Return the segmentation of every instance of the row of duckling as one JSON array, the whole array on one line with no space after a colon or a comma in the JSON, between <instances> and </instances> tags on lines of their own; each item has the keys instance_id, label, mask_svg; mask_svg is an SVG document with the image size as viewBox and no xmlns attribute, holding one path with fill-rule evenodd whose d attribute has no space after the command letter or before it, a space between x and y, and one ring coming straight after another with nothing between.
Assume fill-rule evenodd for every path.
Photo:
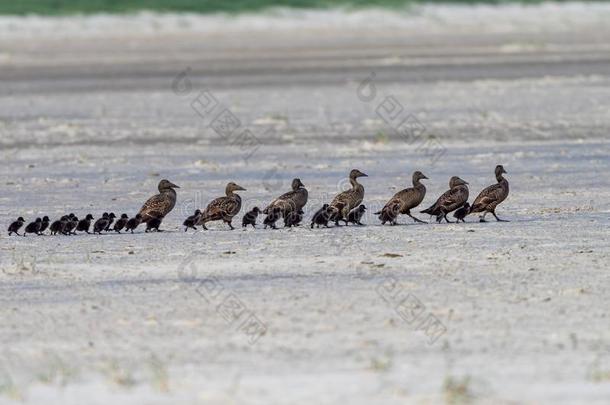
<instances>
[{"instance_id":1,"label":"row of duckling","mask_svg":"<svg viewBox=\"0 0 610 405\"><path fill-rule=\"evenodd\" d=\"M469 191L467 182L456 176L451 177L448 190L440 196L432 206L419 212L435 216L437 222L451 222L446 216L452 212L458 223L470 214L481 213L480 221L485 223L485 217L489 212L499 221L503 221L495 213L496 207L508 197L509 185L503 174L507 173L502 165L497 165L494 172L497 183L487 187L481 191L472 204L468 203ZM329 221L339 225L340 221L362 225L361 219L367 208L362 204L365 188L357 179L368 175L354 168L349 175L350 189L337 194L330 204L326 204L313 215L311 226L328 226ZM267 215L263 222L264 227L276 228L276 221L283 217L286 227L297 226L302 222L304 213L303 209L308 199L308 192L301 180L296 177L292 182L292 190L283 194L274 200L262 211L256 207L244 215L241 226L256 225L256 219L261 212ZM158 184L159 194L154 195L145 202L136 216L130 219L124 213L115 224L113 230L119 232L124 228L131 232L143 222L147 225L146 232L158 231L162 221L174 208L177 200L177 185L165 179ZM211 201L204 210L198 210L184 221L185 230L199 226L207 230L206 223L214 221L223 221L233 230L232 221L241 209L242 201L237 191L247 191L232 181L225 187L225 195ZM425 222L410 214L412 210L420 205L426 194L426 188L421 181L429 178L419 171L415 171L412 176L413 186L395 193L380 211L375 213L383 224L395 225L399 215L403 214L420 223ZM93 218L90 214L80 221L74 214L70 214L51 224L51 234L73 234L74 230L88 233ZM105 213L94 224L93 233L109 232L115 217L113 213ZM48 216L26 225L25 233L42 233L49 225ZM21 217L9 226L9 235L16 232L26 223Z\"/></svg>"},{"instance_id":2,"label":"row of duckling","mask_svg":"<svg viewBox=\"0 0 610 405\"><path fill-rule=\"evenodd\" d=\"M23 234L18 233L26 222L23 217L20 217L9 225L8 230L9 237L13 234L20 236L27 236L27 234L44 235L48 228L50 235L75 235L79 232L89 234L100 234L103 232L111 232L120 233L123 231L134 233L133 231L142 223L140 213L130 219L127 214L122 214L118 219L114 213L105 213L94 222L94 218L91 214L87 214L84 218L80 219L73 213L63 216L59 219L51 222L48 216L41 218L37 218L26 225ZM147 222L146 232L157 230L161 223L161 220Z\"/></svg>"}]
</instances>

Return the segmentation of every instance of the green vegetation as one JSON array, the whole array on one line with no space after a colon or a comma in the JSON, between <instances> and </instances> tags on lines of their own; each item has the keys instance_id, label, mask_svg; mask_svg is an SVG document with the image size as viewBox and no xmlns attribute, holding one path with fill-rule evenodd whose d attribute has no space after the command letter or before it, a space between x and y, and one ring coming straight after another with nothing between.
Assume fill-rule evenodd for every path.
<instances>
[{"instance_id":1,"label":"green vegetation","mask_svg":"<svg viewBox=\"0 0 610 405\"><path fill-rule=\"evenodd\" d=\"M271 7L316 8L345 7L355 8L370 7L380 7L395 8L419 2L432 3L508 3L512 0L0 0L0 14L20 15L31 14L54 15L103 12L110 13L123 13L150 10L162 12L185 12L208 13L219 12L234 13L256 11ZM522 3L532 3L539 2L539 0L523 0Z\"/></svg>"}]
</instances>

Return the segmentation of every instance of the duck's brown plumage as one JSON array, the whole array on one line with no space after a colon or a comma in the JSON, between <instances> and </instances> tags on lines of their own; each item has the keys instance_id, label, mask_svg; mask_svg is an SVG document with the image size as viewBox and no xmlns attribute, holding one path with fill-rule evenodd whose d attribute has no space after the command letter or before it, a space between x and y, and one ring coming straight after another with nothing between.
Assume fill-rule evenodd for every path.
<instances>
[{"instance_id":1,"label":"duck's brown plumage","mask_svg":"<svg viewBox=\"0 0 610 405\"><path fill-rule=\"evenodd\" d=\"M441 195L434 204L425 210L420 212L437 216L437 223L443 218L448 222L452 222L446 219L447 214L461 207L468 199L469 191L467 185L468 183L456 176L455 176L450 179L449 185L450 189Z\"/></svg>"},{"instance_id":2,"label":"duck's brown plumage","mask_svg":"<svg viewBox=\"0 0 610 405\"><path fill-rule=\"evenodd\" d=\"M363 200L365 189L356 179L360 177L368 177L366 174L356 169L352 169L349 175L349 178L352 189L343 192L337 195L332 201L330 205L331 210L334 210L339 212L340 217L335 220L346 218L351 210L359 205Z\"/></svg>"},{"instance_id":3,"label":"duck's brown plumage","mask_svg":"<svg viewBox=\"0 0 610 405\"><path fill-rule=\"evenodd\" d=\"M160 181L158 186L159 194L153 196L146 201L138 213L141 215L141 221L146 223L152 219L165 217L174 207L176 203L177 197L176 191L174 189L180 187L165 179Z\"/></svg>"},{"instance_id":4,"label":"duck's brown plumage","mask_svg":"<svg viewBox=\"0 0 610 405\"><path fill-rule=\"evenodd\" d=\"M426 192L426 188L421 182L422 179L428 179L421 171L415 171L412 176L412 181L413 187L404 189L396 193L386 204L382 210L376 213L381 221L384 223L388 221L392 222L394 224L398 214L405 214L419 222L424 222L411 215L410 210L418 206L424 199Z\"/></svg>"},{"instance_id":5,"label":"duck's brown plumage","mask_svg":"<svg viewBox=\"0 0 610 405\"><path fill-rule=\"evenodd\" d=\"M225 191L226 196L217 198L210 202L198 221L198 225L202 225L206 230L205 223L212 221L221 220L228 224L233 229L232 223L232 218L238 214L241 208L242 201L240 196L234 192L240 190L245 191L246 189L232 182L227 184Z\"/></svg>"},{"instance_id":6,"label":"duck's brown plumage","mask_svg":"<svg viewBox=\"0 0 610 405\"><path fill-rule=\"evenodd\" d=\"M498 165L495 169L495 174L497 183L488 187L481 191L474 201L471 208L470 213L488 212L493 214L496 219L500 220L495 214L495 210L498 205L506 199L509 193L509 182L502 176L506 172L502 165Z\"/></svg>"},{"instance_id":7,"label":"duck's brown plumage","mask_svg":"<svg viewBox=\"0 0 610 405\"><path fill-rule=\"evenodd\" d=\"M308 199L308 192L307 190L299 178L295 178L292 182L292 191L283 194L268 205L263 211L264 214L269 214L275 207L280 208L282 214L285 218L290 212L297 212L303 208L306 204Z\"/></svg>"}]
</instances>

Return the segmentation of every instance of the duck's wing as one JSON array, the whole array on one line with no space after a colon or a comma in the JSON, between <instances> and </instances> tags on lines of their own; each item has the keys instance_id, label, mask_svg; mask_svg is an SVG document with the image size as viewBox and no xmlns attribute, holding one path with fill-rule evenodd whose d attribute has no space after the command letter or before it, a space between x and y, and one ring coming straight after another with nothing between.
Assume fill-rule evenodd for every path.
<instances>
[{"instance_id":1,"label":"duck's wing","mask_svg":"<svg viewBox=\"0 0 610 405\"><path fill-rule=\"evenodd\" d=\"M473 202L471 212L477 212L486 208L488 205L500 200L501 200L504 193L504 191L500 183L498 183L493 185L489 186L482 190Z\"/></svg>"},{"instance_id":2,"label":"duck's wing","mask_svg":"<svg viewBox=\"0 0 610 405\"><path fill-rule=\"evenodd\" d=\"M150 220L150 219L164 217L166 212L171 209L172 203L168 197L162 194L157 194L148 199L141 208L139 213L142 217L142 222L146 222Z\"/></svg>"},{"instance_id":3,"label":"duck's wing","mask_svg":"<svg viewBox=\"0 0 610 405\"><path fill-rule=\"evenodd\" d=\"M228 197L219 197L208 204L207 208L202 215L201 221L218 220L227 217L231 217L235 216L238 212L241 206L240 202L236 199Z\"/></svg>"},{"instance_id":4,"label":"duck's wing","mask_svg":"<svg viewBox=\"0 0 610 405\"><path fill-rule=\"evenodd\" d=\"M448 191L441 196L440 206L448 210L453 209L460 207L463 203L467 201L468 195L467 190L463 187L455 187Z\"/></svg>"}]
</instances>

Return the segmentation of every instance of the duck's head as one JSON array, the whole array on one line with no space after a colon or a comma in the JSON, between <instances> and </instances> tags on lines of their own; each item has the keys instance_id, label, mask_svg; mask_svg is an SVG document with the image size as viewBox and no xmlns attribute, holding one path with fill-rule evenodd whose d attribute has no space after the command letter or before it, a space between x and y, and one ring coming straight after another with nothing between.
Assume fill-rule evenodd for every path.
<instances>
[{"instance_id":1,"label":"duck's head","mask_svg":"<svg viewBox=\"0 0 610 405\"><path fill-rule=\"evenodd\" d=\"M357 169L352 169L349 176L351 179L355 179L361 177L368 177L368 175L364 173Z\"/></svg>"},{"instance_id":2,"label":"duck's head","mask_svg":"<svg viewBox=\"0 0 610 405\"><path fill-rule=\"evenodd\" d=\"M180 187L166 179L164 179L160 181L158 185L158 190L161 192L172 190Z\"/></svg>"},{"instance_id":3,"label":"duck's head","mask_svg":"<svg viewBox=\"0 0 610 405\"><path fill-rule=\"evenodd\" d=\"M415 171L413 174L413 182L416 182L424 179L428 179L428 177L424 175L421 171Z\"/></svg>"},{"instance_id":4,"label":"duck's head","mask_svg":"<svg viewBox=\"0 0 610 405\"><path fill-rule=\"evenodd\" d=\"M22 217L20 217L16 220L20 222L25 222L25 219Z\"/></svg>"},{"instance_id":5,"label":"duck's head","mask_svg":"<svg viewBox=\"0 0 610 405\"><path fill-rule=\"evenodd\" d=\"M246 189L233 182L231 182L227 184L226 189L226 194L229 194L236 191L246 191Z\"/></svg>"},{"instance_id":6,"label":"duck's head","mask_svg":"<svg viewBox=\"0 0 610 405\"><path fill-rule=\"evenodd\" d=\"M87 214L86 219L87 220L93 220L94 218L91 214Z\"/></svg>"},{"instance_id":7,"label":"duck's head","mask_svg":"<svg viewBox=\"0 0 610 405\"><path fill-rule=\"evenodd\" d=\"M302 187L306 187L304 185L299 178L296 178L292 180L292 189L296 191L297 190Z\"/></svg>"},{"instance_id":8,"label":"duck's head","mask_svg":"<svg viewBox=\"0 0 610 405\"><path fill-rule=\"evenodd\" d=\"M256 213L257 214L258 214L262 211L259 209L260 208L255 206L252 210L252 212Z\"/></svg>"},{"instance_id":9,"label":"duck's head","mask_svg":"<svg viewBox=\"0 0 610 405\"><path fill-rule=\"evenodd\" d=\"M452 188L456 187L460 185L466 185L470 184L457 176L452 176L449 183L450 188Z\"/></svg>"},{"instance_id":10,"label":"duck's head","mask_svg":"<svg viewBox=\"0 0 610 405\"><path fill-rule=\"evenodd\" d=\"M108 218L112 219L116 218L115 214L112 212L108 215Z\"/></svg>"},{"instance_id":11,"label":"duck's head","mask_svg":"<svg viewBox=\"0 0 610 405\"><path fill-rule=\"evenodd\" d=\"M364 204L361 204L359 207L359 211L362 212L366 211L367 208L366 207Z\"/></svg>"},{"instance_id":12,"label":"duck's head","mask_svg":"<svg viewBox=\"0 0 610 405\"><path fill-rule=\"evenodd\" d=\"M43 219L44 222L49 222L50 220L48 216L44 216Z\"/></svg>"},{"instance_id":13,"label":"duck's head","mask_svg":"<svg viewBox=\"0 0 610 405\"><path fill-rule=\"evenodd\" d=\"M495 176L497 177L501 177L502 174L507 174L507 172L502 165L497 165L495 169Z\"/></svg>"},{"instance_id":14,"label":"duck's head","mask_svg":"<svg viewBox=\"0 0 610 405\"><path fill-rule=\"evenodd\" d=\"M121 215L121 219L127 219L128 217L128 215L124 213Z\"/></svg>"}]
</instances>

